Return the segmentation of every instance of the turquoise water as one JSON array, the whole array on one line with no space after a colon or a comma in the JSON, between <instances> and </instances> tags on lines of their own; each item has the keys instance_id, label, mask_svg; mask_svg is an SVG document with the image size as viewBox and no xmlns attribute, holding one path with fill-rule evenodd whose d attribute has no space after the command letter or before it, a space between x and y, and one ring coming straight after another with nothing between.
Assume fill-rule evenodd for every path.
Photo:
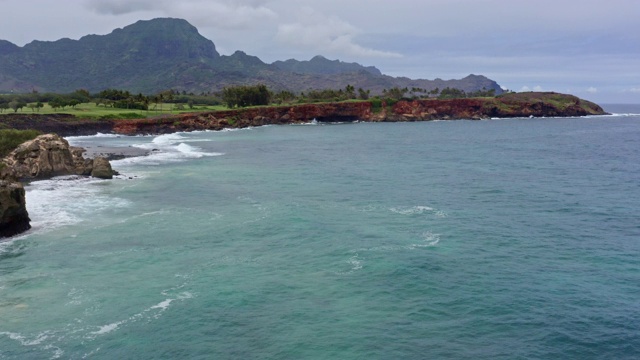
<instances>
[{"instance_id":1,"label":"turquoise water","mask_svg":"<svg viewBox=\"0 0 640 360\"><path fill-rule=\"evenodd\" d=\"M155 150L151 156L112 162L124 176L114 180L60 179L32 183L27 188L27 200L34 228L25 235L0 245L0 359L370 359L632 359L640 357L640 116L625 114L590 118L425 122L421 123L272 126L237 131L185 133L152 137L71 137L72 144L98 146L136 146ZM640 107L620 111L640 113Z\"/></svg>"}]
</instances>

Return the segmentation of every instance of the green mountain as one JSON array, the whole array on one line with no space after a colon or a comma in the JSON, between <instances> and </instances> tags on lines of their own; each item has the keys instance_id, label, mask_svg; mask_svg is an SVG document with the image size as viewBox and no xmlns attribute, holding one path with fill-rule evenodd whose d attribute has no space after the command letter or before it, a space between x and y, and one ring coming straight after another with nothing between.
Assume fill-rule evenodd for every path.
<instances>
[{"instance_id":1,"label":"green mountain","mask_svg":"<svg viewBox=\"0 0 640 360\"><path fill-rule=\"evenodd\" d=\"M203 37L194 26L182 19L160 18L146 21L140 21L106 35L87 35L78 40L62 39L52 42L34 41L22 47L0 39L0 92L29 92L33 90L56 92L70 92L82 88L94 92L109 88L125 89L132 92L153 93L168 89L191 92L216 91L226 86L262 83L276 90L306 91L310 89L343 88L349 85L371 90L374 94L393 87L418 87L429 90L436 88L454 87L468 92L484 89L495 89L498 94L502 91L496 82L485 77L472 75L460 80L416 80L386 76L373 66L366 67L356 63L348 63L317 56L308 61L287 60L268 64L239 50L230 56L219 55L212 41Z\"/></svg>"},{"instance_id":2,"label":"green mountain","mask_svg":"<svg viewBox=\"0 0 640 360\"><path fill-rule=\"evenodd\" d=\"M307 61L299 61L294 59L290 59L285 61L277 61L272 64L282 70L295 73L325 75L329 75L364 71L378 76L383 74L378 69L372 66L366 67L356 63L348 63L337 60L329 60L322 56L318 55Z\"/></svg>"}]
</instances>

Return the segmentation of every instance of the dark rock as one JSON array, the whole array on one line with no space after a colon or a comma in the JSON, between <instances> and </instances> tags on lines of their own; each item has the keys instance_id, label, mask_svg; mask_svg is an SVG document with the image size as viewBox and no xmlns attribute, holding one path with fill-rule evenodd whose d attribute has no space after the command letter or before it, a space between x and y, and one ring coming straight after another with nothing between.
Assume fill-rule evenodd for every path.
<instances>
[{"instance_id":1,"label":"dark rock","mask_svg":"<svg viewBox=\"0 0 640 360\"><path fill-rule=\"evenodd\" d=\"M103 157L96 157L93 161L93 169L90 176L104 179L112 179L114 174L111 165L107 159Z\"/></svg>"},{"instance_id":2,"label":"dark rock","mask_svg":"<svg viewBox=\"0 0 640 360\"><path fill-rule=\"evenodd\" d=\"M28 213L26 209L25 192L22 184L16 181L6 180L0 180L0 237L8 237L16 235L25 231L31 228Z\"/></svg>"}]
</instances>

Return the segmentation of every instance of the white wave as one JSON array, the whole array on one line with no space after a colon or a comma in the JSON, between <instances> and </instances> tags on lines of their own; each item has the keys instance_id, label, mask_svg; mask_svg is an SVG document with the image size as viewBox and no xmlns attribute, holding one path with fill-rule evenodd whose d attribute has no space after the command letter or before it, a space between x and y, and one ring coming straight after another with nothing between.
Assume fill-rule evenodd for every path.
<instances>
[{"instance_id":1,"label":"white wave","mask_svg":"<svg viewBox=\"0 0 640 360\"><path fill-rule=\"evenodd\" d=\"M448 214L445 212L440 210L436 210L438 211L434 211L436 212L434 213L436 217L440 218L444 218L448 217Z\"/></svg>"},{"instance_id":2,"label":"white wave","mask_svg":"<svg viewBox=\"0 0 640 360\"><path fill-rule=\"evenodd\" d=\"M412 249L430 247L436 246L440 241L440 236L439 234L435 234L431 232L426 232L422 234L423 239L422 243L413 244L408 246L407 249Z\"/></svg>"},{"instance_id":3,"label":"white wave","mask_svg":"<svg viewBox=\"0 0 640 360\"><path fill-rule=\"evenodd\" d=\"M65 137L66 140L70 143L71 143L84 140L88 140L96 138L118 138L123 137L126 135L112 134L98 133L94 135L82 136L71 136Z\"/></svg>"},{"instance_id":4,"label":"white wave","mask_svg":"<svg viewBox=\"0 0 640 360\"><path fill-rule=\"evenodd\" d=\"M213 132L218 132L222 133L227 132L234 132L239 131L252 130L256 128L257 127L250 126L249 127L241 128L226 128L219 130ZM264 125L260 127L267 127L272 125Z\"/></svg>"},{"instance_id":5,"label":"white wave","mask_svg":"<svg viewBox=\"0 0 640 360\"><path fill-rule=\"evenodd\" d=\"M315 119L312 120L308 122L296 124L289 124L292 126L311 126L320 125L320 123Z\"/></svg>"},{"instance_id":6,"label":"white wave","mask_svg":"<svg viewBox=\"0 0 640 360\"><path fill-rule=\"evenodd\" d=\"M125 158L111 161L113 167L132 165L147 165L156 166L165 163L178 162L191 159L213 156L221 156L225 153L210 152L206 152L201 149L186 143L191 142L198 142L211 141L207 139L194 139L181 135L184 133L174 133L157 136L151 142L139 144L133 144L132 146L147 150L150 150L150 154L146 156Z\"/></svg>"},{"instance_id":7,"label":"white wave","mask_svg":"<svg viewBox=\"0 0 640 360\"><path fill-rule=\"evenodd\" d=\"M350 269L346 271L336 272L334 272L335 274L340 275L346 275L351 274L362 269L363 267L364 260L356 253L356 254L350 257L346 262L350 267Z\"/></svg>"},{"instance_id":8,"label":"white wave","mask_svg":"<svg viewBox=\"0 0 640 360\"><path fill-rule=\"evenodd\" d=\"M156 144L161 146L164 145L171 145L184 139L186 138L179 134L181 133L173 133L169 134L166 134L155 137L152 141L153 144Z\"/></svg>"},{"instance_id":9,"label":"white wave","mask_svg":"<svg viewBox=\"0 0 640 360\"><path fill-rule=\"evenodd\" d=\"M50 332L46 331L37 335L33 339L29 339L28 337L18 333L8 332L0 332L0 337L5 336L19 343L23 346L28 347L32 347L36 346L43 350L48 351L53 350L53 354L51 355L51 359L57 359L61 357L64 353L60 348L51 344L47 344L43 346L40 346L43 342L51 338L54 335ZM0 358L2 354L0 349Z\"/></svg>"},{"instance_id":10,"label":"white wave","mask_svg":"<svg viewBox=\"0 0 640 360\"><path fill-rule=\"evenodd\" d=\"M125 321L120 321L111 324L105 325L100 327L98 331L92 332L89 334L97 335L101 335L109 333L118 329L119 326L125 323Z\"/></svg>"},{"instance_id":11,"label":"white wave","mask_svg":"<svg viewBox=\"0 0 640 360\"><path fill-rule=\"evenodd\" d=\"M141 319L158 319L170 306L174 301L182 301L193 298L193 294L189 292L183 292L172 298L168 298L155 305L149 307L138 313L131 316L124 320L114 322L106 325L98 326L98 330L90 332L86 337L92 339L98 336L110 333L119 329L120 328L125 326L130 323L135 322ZM156 313L152 315L147 314L152 312Z\"/></svg>"},{"instance_id":12,"label":"white wave","mask_svg":"<svg viewBox=\"0 0 640 360\"><path fill-rule=\"evenodd\" d=\"M348 261L348 263L352 266L351 270L352 272L355 271L359 270L363 268L363 260L359 259L358 255L351 257Z\"/></svg>"},{"instance_id":13,"label":"white wave","mask_svg":"<svg viewBox=\"0 0 640 360\"><path fill-rule=\"evenodd\" d=\"M382 253L403 251L410 250L415 250L421 248L433 247L439 244L441 238L440 234L432 233L431 231L427 231L420 235L421 241L417 243L407 245L403 244L395 244L376 246L368 248L361 248L349 251L354 254L355 252L357 260L358 253L365 252L382 252Z\"/></svg>"},{"instance_id":14,"label":"white wave","mask_svg":"<svg viewBox=\"0 0 640 360\"><path fill-rule=\"evenodd\" d=\"M389 210L395 213L403 215L417 215L422 214L426 212L430 212L434 211L434 209L430 207L426 206L414 206L410 207L398 207L390 208Z\"/></svg>"},{"instance_id":15,"label":"white wave","mask_svg":"<svg viewBox=\"0 0 640 360\"><path fill-rule=\"evenodd\" d=\"M31 218L32 232L46 231L55 228L76 224L84 220L93 218L97 212L113 208L125 207L130 204L126 200L104 194L101 186L109 181L100 179L70 176L72 177L57 177L49 180L35 181L25 187L27 209Z\"/></svg>"},{"instance_id":16,"label":"white wave","mask_svg":"<svg viewBox=\"0 0 640 360\"><path fill-rule=\"evenodd\" d=\"M16 239L12 238L8 240L3 239L1 243L0 241L0 255L2 255L11 251L11 247ZM4 287L0 287L1 290Z\"/></svg>"},{"instance_id":17,"label":"white wave","mask_svg":"<svg viewBox=\"0 0 640 360\"><path fill-rule=\"evenodd\" d=\"M157 309L166 310L175 299L166 299L158 304L151 307L149 308L152 309Z\"/></svg>"},{"instance_id":18,"label":"white wave","mask_svg":"<svg viewBox=\"0 0 640 360\"><path fill-rule=\"evenodd\" d=\"M39 345L50 337L50 335L47 331L39 334L33 339L29 339L25 336L21 334L17 333L9 332L0 332L0 336L6 336L12 340L20 342L24 346L34 346Z\"/></svg>"}]
</instances>

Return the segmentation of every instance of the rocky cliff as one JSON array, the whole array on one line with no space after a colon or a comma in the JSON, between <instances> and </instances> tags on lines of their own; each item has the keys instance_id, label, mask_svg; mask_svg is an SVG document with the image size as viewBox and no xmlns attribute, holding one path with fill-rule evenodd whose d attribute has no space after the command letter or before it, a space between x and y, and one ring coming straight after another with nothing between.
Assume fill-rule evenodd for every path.
<instances>
[{"instance_id":1,"label":"rocky cliff","mask_svg":"<svg viewBox=\"0 0 640 360\"><path fill-rule=\"evenodd\" d=\"M349 102L322 104L310 104L291 106L265 107L178 115L173 117L154 119L120 120L114 122L112 132L124 134L140 134L169 133L179 131L208 130L219 130L225 128L238 128L271 124L291 124L308 122L314 120L321 122L346 122L350 121L383 122L417 121L466 119L473 120L495 118L562 117L596 115L605 114L604 110L598 105L570 95L551 93L529 93L525 94L509 94L494 98L481 98L438 100L434 99L407 101L399 101L393 104L383 102L378 106L372 102Z\"/></svg>"},{"instance_id":2,"label":"rocky cliff","mask_svg":"<svg viewBox=\"0 0 640 360\"><path fill-rule=\"evenodd\" d=\"M15 235L30 229L29 218L26 206L24 186L17 180L27 180L44 179L56 176L69 175L82 175L108 179L112 178L114 173L109 162L105 158L85 159L82 155L84 149L70 146L66 140L55 134L45 134L37 137L20 145L8 155L0 161L0 238Z\"/></svg>"}]
</instances>

